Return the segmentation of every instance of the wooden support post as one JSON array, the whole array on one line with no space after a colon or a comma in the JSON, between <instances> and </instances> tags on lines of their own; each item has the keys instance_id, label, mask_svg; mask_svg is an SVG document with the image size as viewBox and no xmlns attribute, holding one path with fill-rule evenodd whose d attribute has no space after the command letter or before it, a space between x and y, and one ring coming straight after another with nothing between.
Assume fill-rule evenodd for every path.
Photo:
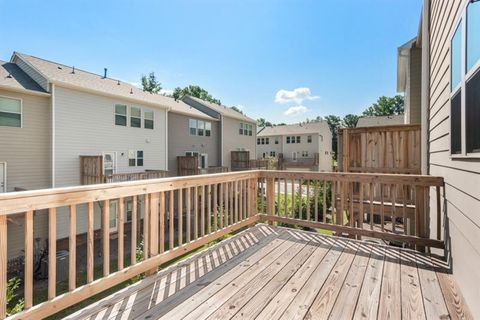
<instances>
[{"instance_id":1,"label":"wooden support post","mask_svg":"<svg viewBox=\"0 0 480 320\"><path fill-rule=\"evenodd\" d=\"M149 237L150 229L150 198L150 194L145 194L144 197L144 203L143 210L144 214L143 223L143 248L144 260L148 259L149 258L150 250L150 235Z\"/></svg>"},{"instance_id":2,"label":"wooden support post","mask_svg":"<svg viewBox=\"0 0 480 320\"><path fill-rule=\"evenodd\" d=\"M266 188L267 194L267 215L273 216L274 214L275 206L274 191L275 186L274 185L274 178L267 178L267 184ZM268 224L273 224L270 220Z\"/></svg>"},{"instance_id":3,"label":"wooden support post","mask_svg":"<svg viewBox=\"0 0 480 320\"><path fill-rule=\"evenodd\" d=\"M428 225L426 222L426 209L427 207L425 203L425 187L418 186L415 187L415 191L416 197L415 195L416 219L416 224L417 236L421 238L428 238ZM417 246L417 250L424 252L426 248L423 246Z\"/></svg>"},{"instance_id":4,"label":"wooden support post","mask_svg":"<svg viewBox=\"0 0 480 320\"><path fill-rule=\"evenodd\" d=\"M25 213L25 260L24 283L24 303L25 309L30 309L33 305L33 257L34 253L33 244L33 222L34 216L33 211L29 211Z\"/></svg>"},{"instance_id":5,"label":"wooden support post","mask_svg":"<svg viewBox=\"0 0 480 320\"><path fill-rule=\"evenodd\" d=\"M436 236L437 240L441 240L441 227L442 223L441 218L442 220L441 213L441 190L440 186L437 186L436 189L436 194L437 220Z\"/></svg>"},{"instance_id":6,"label":"wooden support post","mask_svg":"<svg viewBox=\"0 0 480 320\"><path fill-rule=\"evenodd\" d=\"M169 250L173 250L174 246L174 190L170 190L172 191L169 191Z\"/></svg>"},{"instance_id":7,"label":"wooden support post","mask_svg":"<svg viewBox=\"0 0 480 320\"><path fill-rule=\"evenodd\" d=\"M185 194L186 200L186 243L189 243L191 240L191 189L189 186L186 190L186 196Z\"/></svg>"},{"instance_id":8,"label":"wooden support post","mask_svg":"<svg viewBox=\"0 0 480 320\"><path fill-rule=\"evenodd\" d=\"M158 254L159 240L159 214L159 210L160 196L162 199L164 205L164 193L152 193L149 197L149 206L148 210L149 219L147 223L148 227L148 237L149 241L148 245L149 251L149 257L153 257ZM147 271L146 274L148 276L155 274L158 270L158 266Z\"/></svg>"},{"instance_id":9,"label":"wooden support post","mask_svg":"<svg viewBox=\"0 0 480 320\"><path fill-rule=\"evenodd\" d=\"M155 243L154 247L150 249L151 256L157 255L159 253L163 253L165 249L165 226L166 204L166 196L165 192L162 192L156 195L152 194L151 197L151 208L150 212L151 218L151 232L150 236L152 239L150 244Z\"/></svg>"},{"instance_id":10,"label":"wooden support post","mask_svg":"<svg viewBox=\"0 0 480 320\"><path fill-rule=\"evenodd\" d=\"M110 204L109 200L103 201L102 220L102 239L103 271L103 276L108 276L110 272L110 264L109 266L110 258L109 244L110 240L109 220L110 208Z\"/></svg>"}]
</instances>

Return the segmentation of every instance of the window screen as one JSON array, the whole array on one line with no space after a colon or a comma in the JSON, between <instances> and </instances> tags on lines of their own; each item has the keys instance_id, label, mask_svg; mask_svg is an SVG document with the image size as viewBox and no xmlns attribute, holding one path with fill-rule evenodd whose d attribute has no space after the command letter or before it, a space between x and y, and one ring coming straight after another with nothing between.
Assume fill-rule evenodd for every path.
<instances>
[{"instance_id":1,"label":"window screen","mask_svg":"<svg viewBox=\"0 0 480 320\"><path fill-rule=\"evenodd\" d=\"M461 65L462 57L461 59L462 30L462 26L461 22L458 26L451 43L451 88L452 90L460 84L461 80Z\"/></svg>"},{"instance_id":2,"label":"window screen","mask_svg":"<svg viewBox=\"0 0 480 320\"><path fill-rule=\"evenodd\" d=\"M461 90L459 90L457 94L452 98L451 103L451 154L457 154L461 153Z\"/></svg>"},{"instance_id":3,"label":"window screen","mask_svg":"<svg viewBox=\"0 0 480 320\"><path fill-rule=\"evenodd\" d=\"M471 70L474 65L479 61L480 57L480 2L477 2L468 4L467 13L467 72Z\"/></svg>"},{"instance_id":4,"label":"window screen","mask_svg":"<svg viewBox=\"0 0 480 320\"><path fill-rule=\"evenodd\" d=\"M466 83L466 103L465 107L466 119L466 135L467 153L480 152L480 70Z\"/></svg>"},{"instance_id":5,"label":"window screen","mask_svg":"<svg viewBox=\"0 0 480 320\"><path fill-rule=\"evenodd\" d=\"M16 99L11 99L3 97L0 97L0 126L21 127L21 101Z\"/></svg>"}]
</instances>

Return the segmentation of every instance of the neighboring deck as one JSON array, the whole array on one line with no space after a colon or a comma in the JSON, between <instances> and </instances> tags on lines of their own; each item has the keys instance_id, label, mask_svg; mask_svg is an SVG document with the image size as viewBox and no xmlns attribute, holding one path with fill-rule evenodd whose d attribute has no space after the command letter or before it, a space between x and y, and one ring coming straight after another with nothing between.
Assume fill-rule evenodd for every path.
<instances>
[{"instance_id":1,"label":"neighboring deck","mask_svg":"<svg viewBox=\"0 0 480 320\"><path fill-rule=\"evenodd\" d=\"M454 319L471 317L455 284L443 262L434 258L414 251L296 230L269 226L260 224L193 256L75 313L69 319L259 319L349 319L353 318L376 319Z\"/></svg>"}]
</instances>

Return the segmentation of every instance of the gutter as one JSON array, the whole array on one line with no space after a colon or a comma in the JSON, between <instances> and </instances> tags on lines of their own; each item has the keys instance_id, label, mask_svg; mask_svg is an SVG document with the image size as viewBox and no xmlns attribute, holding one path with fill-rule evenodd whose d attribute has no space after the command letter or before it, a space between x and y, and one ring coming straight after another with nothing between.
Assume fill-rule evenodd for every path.
<instances>
[{"instance_id":1,"label":"gutter","mask_svg":"<svg viewBox=\"0 0 480 320\"><path fill-rule=\"evenodd\" d=\"M37 91L26 89L13 87L4 85L0 85L0 89L10 91L26 94L28 94L36 96L49 97L51 96L50 93Z\"/></svg>"},{"instance_id":2,"label":"gutter","mask_svg":"<svg viewBox=\"0 0 480 320\"><path fill-rule=\"evenodd\" d=\"M168 171L168 152L169 148L168 135L168 128L169 130L168 123L168 113L173 109L170 107L168 107L165 113L165 170Z\"/></svg>"}]
</instances>

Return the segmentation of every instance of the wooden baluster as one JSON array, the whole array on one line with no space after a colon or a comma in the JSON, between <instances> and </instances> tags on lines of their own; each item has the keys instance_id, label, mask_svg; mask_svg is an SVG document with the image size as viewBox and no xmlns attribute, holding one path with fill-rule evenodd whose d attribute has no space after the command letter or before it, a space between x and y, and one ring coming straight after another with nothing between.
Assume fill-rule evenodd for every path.
<instances>
[{"instance_id":1,"label":"wooden baluster","mask_svg":"<svg viewBox=\"0 0 480 320\"><path fill-rule=\"evenodd\" d=\"M286 177L284 180L284 190L283 194L284 206L284 217L288 217L288 183Z\"/></svg>"},{"instance_id":2,"label":"wooden baluster","mask_svg":"<svg viewBox=\"0 0 480 320\"><path fill-rule=\"evenodd\" d=\"M207 233L210 234L211 232L212 219L211 204L212 200L211 191L211 187L210 183L207 187Z\"/></svg>"},{"instance_id":3,"label":"wooden baluster","mask_svg":"<svg viewBox=\"0 0 480 320\"><path fill-rule=\"evenodd\" d=\"M267 181L266 192L267 190L267 214L269 217L273 217L275 208L275 189L274 191L275 186L274 182L274 178L268 178ZM272 225L273 223L270 219L268 224Z\"/></svg>"},{"instance_id":4,"label":"wooden baluster","mask_svg":"<svg viewBox=\"0 0 480 320\"><path fill-rule=\"evenodd\" d=\"M382 184L380 184L380 192L381 206L380 211L381 209L381 231L384 232L384 197L384 185Z\"/></svg>"},{"instance_id":5,"label":"wooden baluster","mask_svg":"<svg viewBox=\"0 0 480 320\"><path fill-rule=\"evenodd\" d=\"M174 197L174 190L169 191L169 249L173 251L174 245Z\"/></svg>"},{"instance_id":6,"label":"wooden baluster","mask_svg":"<svg viewBox=\"0 0 480 320\"><path fill-rule=\"evenodd\" d=\"M325 222L326 224L327 208L327 197L326 199L327 191L327 181L325 180L323 180L323 192L322 190L323 200L322 198L323 203L322 207L323 211L322 213L323 215L322 219L324 224ZM334 199L331 199L331 200L333 204ZM332 211L332 217L333 215L333 209Z\"/></svg>"},{"instance_id":7,"label":"wooden baluster","mask_svg":"<svg viewBox=\"0 0 480 320\"><path fill-rule=\"evenodd\" d=\"M201 236L204 237L205 235L205 211L206 193L205 195L206 190L205 185L202 185L201 188Z\"/></svg>"},{"instance_id":8,"label":"wooden baluster","mask_svg":"<svg viewBox=\"0 0 480 320\"><path fill-rule=\"evenodd\" d=\"M407 208L407 185L403 185L402 192L403 190L403 208L402 217L403 221L404 233L406 235L410 233L411 233L410 225L409 224L407 220L406 210Z\"/></svg>"},{"instance_id":9,"label":"wooden baluster","mask_svg":"<svg viewBox=\"0 0 480 320\"><path fill-rule=\"evenodd\" d=\"M440 186L436 186L436 197L437 215L437 227L436 231L437 235L437 240L441 240L441 223L442 225L441 216L441 190Z\"/></svg>"},{"instance_id":10,"label":"wooden baluster","mask_svg":"<svg viewBox=\"0 0 480 320\"><path fill-rule=\"evenodd\" d=\"M218 213L217 190L218 184L214 184L213 187L213 211L214 217L213 228L215 232L218 230Z\"/></svg>"},{"instance_id":11,"label":"wooden baluster","mask_svg":"<svg viewBox=\"0 0 480 320\"><path fill-rule=\"evenodd\" d=\"M123 197L118 198L119 207L117 213L118 232L117 233L117 249L118 255L117 259L118 269L119 271L123 269L124 265L124 228L125 206L125 202Z\"/></svg>"},{"instance_id":12,"label":"wooden baluster","mask_svg":"<svg viewBox=\"0 0 480 320\"><path fill-rule=\"evenodd\" d=\"M341 181L340 184L340 209L339 213L337 210L337 216L336 221L337 219L337 224L344 225L345 205L345 186L346 182L345 181Z\"/></svg>"},{"instance_id":13,"label":"wooden baluster","mask_svg":"<svg viewBox=\"0 0 480 320\"><path fill-rule=\"evenodd\" d=\"M8 261L7 252L8 248L7 239L7 219L6 215L0 215L0 318L3 319L6 317L7 311L7 300L6 296L7 292L7 267Z\"/></svg>"},{"instance_id":14,"label":"wooden baluster","mask_svg":"<svg viewBox=\"0 0 480 320\"><path fill-rule=\"evenodd\" d=\"M428 236L427 228L428 228L426 221L426 209L427 207L425 203L426 196L425 195L425 191L426 187L420 186L415 186L415 203L416 213L415 217L416 221L417 236L421 238L427 238ZM416 246L417 250L421 251L425 251L425 246Z\"/></svg>"},{"instance_id":15,"label":"wooden baluster","mask_svg":"<svg viewBox=\"0 0 480 320\"><path fill-rule=\"evenodd\" d=\"M370 229L373 230L374 212L374 202L373 204L374 196L374 187L372 182L369 184L370 188L369 192L370 210Z\"/></svg>"},{"instance_id":16,"label":"wooden baluster","mask_svg":"<svg viewBox=\"0 0 480 320\"><path fill-rule=\"evenodd\" d=\"M226 228L229 224L229 202L229 183L225 183L224 186L225 195L224 210L224 225Z\"/></svg>"},{"instance_id":17,"label":"wooden baluster","mask_svg":"<svg viewBox=\"0 0 480 320\"><path fill-rule=\"evenodd\" d=\"M183 241L183 189L179 189L177 195L177 210L178 214L177 219L178 220L177 224L178 230L177 228L177 233L178 245L182 247Z\"/></svg>"},{"instance_id":18,"label":"wooden baluster","mask_svg":"<svg viewBox=\"0 0 480 320\"><path fill-rule=\"evenodd\" d=\"M163 245L163 230L161 230L159 236L159 205L161 201L163 204L162 210L164 210L164 192L160 193L154 193L150 194L148 202L149 206L148 210L149 219L147 222L148 227L149 253L149 257L153 257L159 254L159 240ZM149 276L154 274L158 271L158 267L154 267L146 272L146 275ZM164 227L163 226L163 220L160 224L160 228Z\"/></svg>"},{"instance_id":19,"label":"wooden baluster","mask_svg":"<svg viewBox=\"0 0 480 320\"><path fill-rule=\"evenodd\" d=\"M277 181L277 215L280 216L281 216L281 211L280 194L280 178L278 178Z\"/></svg>"},{"instance_id":20,"label":"wooden baluster","mask_svg":"<svg viewBox=\"0 0 480 320\"><path fill-rule=\"evenodd\" d=\"M239 183L239 221L243 220L244 218L244 180L240 180Z\"/></svg>"},{"instance_id":21,"label":"wooden baluster","mask_svg":"<svg viewBox=\"0 0 480 320\"><path fill-rule=\"evenodd\" d=\"M349 187L348 197L349 205L349 211L350 226L353 227L354 227L355 214L354 211L354 204L353 199L354 187L353 182L349 182L351 183L348 183Z\"/></svg>"},{"instance_id":22,"label":"wooden baluster","mask_svg":"<svg viewBox=\"0 0 480 320\"><path fill-rule=\"evenodd\" d=\"M220 189L219 194L220 198L219 203L219 219L220 229L223 229L224 225L224 184L222 183L220 183L219 188Z\"/></svg>"},{"instance_id":23,"label":"wooden baluster","mask_svg":"<svg viewBox=\"0 0 480 320\"><path fill-rule=\"evenodd\" d=\"M337 224L338 222L336 216L336 210L337 212L336 203L336 192L335 190L336 186L336 182L332 180L331 183L331 207L332 205L331 214L331 221L332 225L333 223ZM335 222L333 221L334 219L335 216Z\"/></svg>"},{"instance_id":24,"label":"wooden baluster","mask_svg":"<svg viewBox=\"0 0 480 320\"><path fill-rule=\"evenodd\" d=\"M69 214L69 280L68 285L70 292L76 288L76 206L71 204Z\"/></svg>"},{"instance_id":25,"label":"wooden baluster","mask_svg":"<svg viewBox=\"0 0 480 320\"><path fill-rule=\"evenodd\" d=\"M392 214L392 218L391 216L392 222L392 230L394 234L396 230L396 194L397 190L396 185L392 185L390 190L391 192L391 196Z\"/></svg>"},{"instance_id":26,"label":"wooden baluster","mask_svg":"<svg viewBox=\"0 0 480 320\"><path fill-rule=\"evenodd\" d=\"M165 249L165 228L166 206L166 196L165 192L161 192L160 194L156 193L155 200L153 194L151 197L151 223L156 225L151 227L151 231L152 243L156 244L155 248L151 248L152 256L160 253L160 254L164 253ZM154 219L153 217L157 217Z\"/></svg>"},{"instance_id":27,"label":"wooden baluster","mask_svg":"<svg viewBox=\"0 0 480 320\"><path fill-rule=\"evenodd\" d=\"M357 227L363 229L364 213L364 185L361 181L360 183L359 190L359 212L357 221Z\"/></svg>"},{"instance_id":28,"label":"wooden baluster","mask_svg":"<svg viewBox=\"0 0 480 320\"><path fill-rule=\"evenodd\" d=\"M234 186L234 182L232 182L230 183L229 192L230 190L229 199L229 203L230 207L229 210L230 224L233 224L234 222Z\"/></svg>"},{"instance_id":29,"label":"wooden baluster","mask_svg":"<svg viewBox=\"0 0 480 320\"><path fill-rule=\"evenodd\" d=\"M56 295L56 209L51 207L48 211L48 220L49 226L48 235L49 239L48 240L49 247L48 248L48 300L54 299Z\"/></svg>"},{"instance_id":30,"label":"wooden baluster","mask_svg":"<svg viewBox=\"0 0 480 320\"><path fill-rule=\"evenodd\" d=\"M144 213L143 224L143 248L144 260L148 259L150 255L150 235L149 237L150 229L150 199L150 195L145 193L144 198L144 204L143 208Z\"/></svg>"},{"instance_id":31,"label":"wooden baluster","mask_svg":"<svg viewBox=\"0 0 480 320\"><path fill-rule=\"evenodd\" d=\"M302 210L303 200L303 190L302 181L303 181L300 177L299 182L299 187L298 191L299 197L298 196L299 200L298 203L299 215L298 219L302 220L303 218Z\"/></svg>"},{"instance_id":32,"label":"wooden baluster","mask_svg":"<svg viewBox=\"0 0 480 320\"><path fill-rule=\"evenodd\" d=\"M198 216L198 186L195 186L194 189L194 240L197 240L198 238L198 225L199 221Z\"/></svg>"},{"instance_id":33,"label":"wooden baluster","mask_svg":"<svg viewBox=\"0 0 480 320\"><path fill-rule=\"evenodd\" d=\"M89 201L87 211L87 283L91 283L94 279L94 203Z\"/></svg>"},{"instance_id":34,"label":"wooden baluster","mask_svg":"<svg viewBox=\"0 0 480 320\"><path fill-rule=\"evenodd\" d=\"M188 244L191 240L191 189L189 186L186 190L186 196L185 194L186 200L186 241Z\"/></svg>"},{"instance_id":35,"label":"wooden baluster","mask_svg":"<svg viewBox=\"0 0 480 320\"><path fill-rule=\"evenodd\" d=\"M318 222L318 201L319 193L318 180L314 180L314 218L315 222Z\"/></svg>"},{"instance_id":36,"label":"wooden baluster","mask_svg":"<svg viewBox=\"0 0 480 320\"><path fill-rule=\"evenodd\" d=\"M132 205L131 226L131 265L137 264L136 263L137 237L137 207L138 205L137 200L137 196L135 195L133 196L132 197Z\"/></svg>"},{"instance_id":37,"label":"wooden baluster","mask_svg":"<svg viewBox=\"0 0 480 320\"><path fill-rule=\"evenodd\" d=\"M103 276L108 276L110 272L110 250L109 252L110 246L110 229L109 225L110 205L110 200L103 200L102 217L102 245L103 267Z\"/></svg>"},{"instance_id":38,"label":"wooden baluster","mask_svg":"<svg viewBox=\"0 0 480 320\"><path fill-rule=\"evenodd\" d=\"M264 186L263 179L265 178L260 178L260 201L261 213L265 213L264 208Z\"/></svg>"},{"instance_id":39,"label":"wooden baluster","mask_svg":"<svg viewBox=\"0 0 480 320\"><path fill-rule=\"evenodd\" d=\"M33 229L34 215L33 211L27 211L25 214L25 260L24 283L24 303L25 309L31 308L33 304L33 257L34 253L33 244Z\"/></svg>"},{"instance_id":40,"label":"wooden baluster","mask_svg":"<svg viewBox=\"0 0 480 320\"><path fill-rule=\"evenodd\" d=\"M238 181L234 181L233 183L234 185L233 192L234 192L233 196L234 206L234 218L232 222L232 224L239 221L239 190Z\"/></svg>"},{"instance_id":41,"label":"wooden baluster","mask_svg":"<svg viewBox=\"0 0 480 320\"><path fill-rule=\"evenodd\" d=\"M307 180L306 191L307 195L306 196L306 220L309 221L310 221L310 181L309 179Z\"/></svg>"}]
</instances>

